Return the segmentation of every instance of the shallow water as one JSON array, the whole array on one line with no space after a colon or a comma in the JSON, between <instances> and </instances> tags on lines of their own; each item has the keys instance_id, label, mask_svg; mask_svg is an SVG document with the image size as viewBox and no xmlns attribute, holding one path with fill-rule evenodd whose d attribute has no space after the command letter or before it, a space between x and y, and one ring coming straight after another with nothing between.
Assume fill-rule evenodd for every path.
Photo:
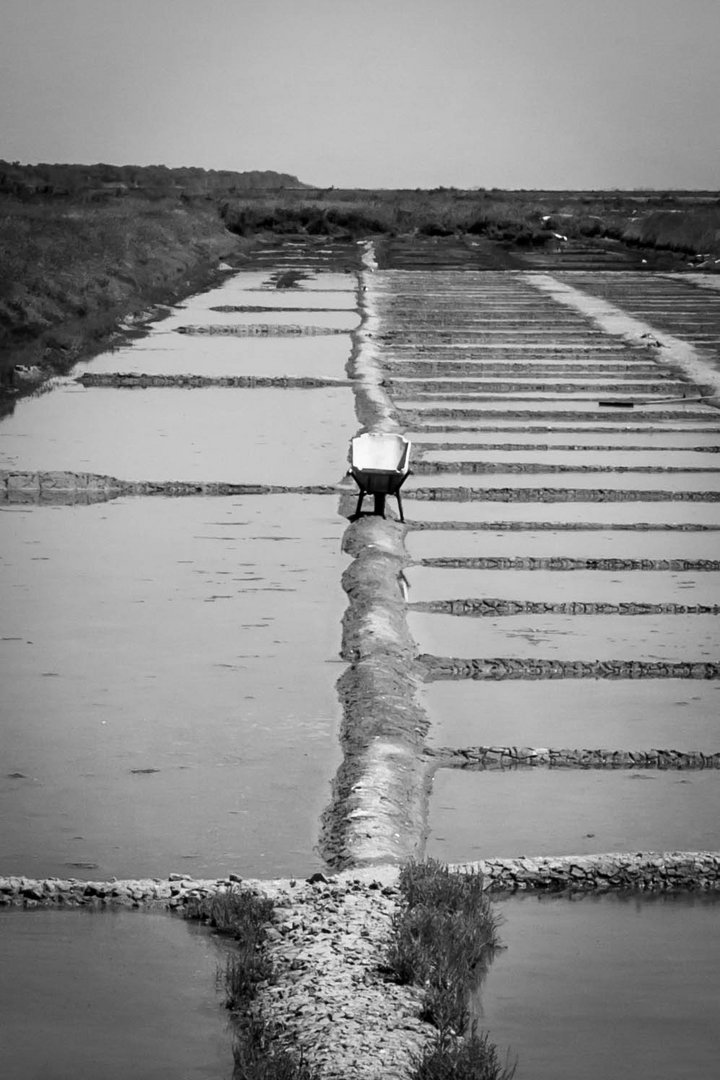
<instances>
[{"instance_id":1,"label":"shallow water","mask_svg":"<svg viewBox=\"0 0 720 1080\"><path fill-rule=\"evenodd\" d=\"M609 445L601 450L570 451L557 449L535 450L489 450L479 446L473 449L439 450L429 450L424 456L426 461L439 462L455 462L472 461L492 463L510 463L514 464L530 462L534 465L610 466L627 469L649 467L696 468L706 470L720 469L720 455L689 451L673 448L671 457L658 457L659 450L632 451L616 449ZM568 484L575 482L571 472L567 477ZM596 474L599 483L605 483L602 474ZM665 483L673 483L674 477L670 473Z\"/></svg>"},{"instance_id":2,"label":"shallow water","mask_svg":"<svg viewBox=\"0 0 720 1080\"><path fill-rule=\"evenodd\" d=\"M301 874L322 865L314 850L319 816L330 796L330 781L340 757L335 735L339 709L334 684L341 671L338 654L344 598L339 579L347 560L339 550L344 521L337 516L335 499L318 496L260 496L241 499L134 499L83 507L12 508L2 512L0 651L5 719L0 797L4 838L0 874L80 876L94 878L155 876L181 870L197 876L216 876L235 870L246 876Z\"/></svg>"},{"instance_id":3,"label":"shallow water","mask_svg":"<svg viewBox=\"0 0 720 1080\"><path fill-rule=\"evenodd\" d=\"M506 430L490 432L482 430L435 432L414 432L409 435L419 445L429 443L473 443L480 449L488 444L541 445L550 448L567 445L578 446L601 446L610 450L639 445L656 448L669 447L685 450L690 446L718 446L720 439L720 429L716 432L698 432L691 429L679 431L648 430L632 431L593 431L586 426L583 430L568 432L556 431L549 428L541 431ZM428 450L427 456L434 456L434 451ZM528 451L524 449L521 453L527 455ZM710 465L714 459L710 457Z\"/></svg>"},{"instance_id":4,"label":"shallow water","mask_svg":"<svg viewBox=\"0 0 720 1080\"><path fill-rule=\"evenodd\" d=\"M352 343L350 336L345 334L307 337L274 337L252 336L248 337L189 335L168 333L164 336L155 335L132 346L109 351L74 369L74 374L129 372L156 375L177 375L198 374L209 377L236 376L309 376L319 378L343 378Z\"/></svg>"},{"instance_id":5,"label":"shallow water","mask_svg":"<svg viewBox=\"0 0 720 1080\"><path fill-rule=\"evenodd\" d=\"M218 287L190 298L173 308L166 317L148 326L146 336L127 346L105 352L73 369L73 374L119 372L155 374L196 374L208 376L304 376L341 378L353 344L349 334L291 338L187 335L176 332L179 326L254 323L315 325L353 329L358 323L355 294L356 280L354 275L316 274L302 287L280 291L269 283L269 273L253 271L235 274ZM264 307L277 309L259 313L217 312L212 308L227 305ZM284 308L327 308L331 311L283 311ZM317 291L324 284L328 291Z\"/></svg>"},{"instance_id":6,"label":"shallow water","mask_svg":"<svg viewBox=\"0 0 720 1080\"><path fill-rule=\"evenodd\" d=\"M507 394L488 401L474 401L467 397L449 398L439 401L429 401L422 397L415 399L402 399L402 409L430 413L437 410L456 409L479 417L488 412L509 410L526 413L531 421L537 412L552 414L570 412L576 414L581 421L607 419L610 423L618 410L608 409L604 411L598 405L597 399L553 396L540 404L537 395L524 397ZM717 410L698 404L679 406L660 402L646 405L632 413L632 420L650 422L656 419L655 413L674 412L682 422L707 420L708 424L717 422Z\"/></svg>"},{"instance_id":7,"label":"shallow water","mask_svg":"<svg viewBox=\"0 0 720 1080\"><path fill-rule=\"evenodd\" d=\"M720 572L595 570L590 572L542 570L488 570L415 566L405 572L411 602L456 598L498 597L539 602L628 603L720 604Z\"/></svg>"},{"instance_id":8,"label":"shallow water","mask_svg":"<svg viewBox=\"0 0 720 1080\"><path fill-rule=\"evenodd\" d=\"M521 533L468 530L453 531L445 530L411 530L406 537L406 546L412 559L440 557L560 557L596 559L605 558L632 559L715 559L720 557L720 542L714 533L606 531L589 532L527 531Z\"/></svg>"},{"instance_id":9,"label":"shallow water","mask_svg":"<svg viewBox=\"0 0 720 1080\"><path fill-rule=\"evenodd\" d=\"M421 652L447 656L473 658L512 657L575 661L616 660L663 662L718 662L717 615L590 615L524 614L499 617L468 617L411 611L408 620L410 631Z\"/></svg>"},{"instance_id":10,"label":"shallow water","mask_svg":"<svg viewBox=\"0 0 720 1080\"><path fill-rule=\"evenodd\" d=\"M512 490L539 487L561 491L569 489L627 491L651 491L674 492L679 490L698 492L720 492L720 472L678 473L674 474L633 472L621 473L617 472L573 473L534 472L523 475L518 473L442 473L412 475L404 486L403 491L409 492L418 488L445 489L449 488L482 489L505 489Z\"/></svg>"},{"instance_id":11,"label":"shallow water","mask_svg":"<svg viewBox=\"0 0 720 1080\"><path fill-rule=\"evenodd\" d=\"M581 502L573 503L559 501L554 503L486 501L408 500L405 506L406 517L410 520L439 522L460 521L480 522L509 521L536 522L556 522L643 523L679 524L688 523L718 526L720 522L720 503L656 501L643 503L636 501Z\"/></svg>"},{"instance_id":12,"label":"shallow water","mask_svg":"<svg viewBox=\"0 0 720 1080\"><path fill-rule=\"evenodd\" d=\"M358 428L350 389L186 389L106 390L64 386L42 396L23 399L0 427L0 468L22 470L65 470L106 474L122 480L176 480L297 485L337 483L346 471L347 446Z\"/></svg>"},{"instance_id":13,"label":"shallow water","mask_svg":"<svg viewBox=\"0 0 720 1080\"><path fill-rule=\"evenodd\" d=\"M720 1007L720 936L717 931L720 902L717 898L684 895L652 898L604 896L570 900L561 898L513 897L496 905L503 919L499 936L507 948L497 953L474 1003L473 1014L499 1048L502 1060L508 1048L519 1061L516 1080L674 1080L716 1076L720 1051L720 1029L716 1021Z\"/></svg>"},{"instance_id":14,"label":"shallow water","mask_svg":"<svg viewBox=\"0 0 720 1080\"><path fill-rule=\"evenodd\" d=\"M0 1010L3 1020L0 1042L0 1073L4 1080L91 1078L153 1080L229 1080L232 1074L232 1049L227 1017L215 979L218 963L224 966L224 949L206 930L165 915L132 912L44 911L0 911Z\"/></svg>"},{"instance_id":15,"label":"shallow water","mask_svg":"<svg viewBox=\"0 0 720 1080\"><path fill-rule=\"evenodd\" d=\"M500 682L442 681L426 686L425 703L431 722L429 741L436 746L462 747L484 745L586 748L610 747L621 750L641 750L663 748L720 752L720 683L680 680L562 680L529 683L512 681Z\"/></svg>"},{"instance_id":16,"label":"shallow water","mask_svg":"<svg viewBox=\"0 0 720 1080\"><path fill-rule=\"evenodd\" d=\"M717 771L573 770L530 767L525 769L478 771L439 768L434 777L430 802L426 855L448 863L479 859L587 854L628 851L717 850L720 846L720 792Z\"/></svg>"}]
</instances>

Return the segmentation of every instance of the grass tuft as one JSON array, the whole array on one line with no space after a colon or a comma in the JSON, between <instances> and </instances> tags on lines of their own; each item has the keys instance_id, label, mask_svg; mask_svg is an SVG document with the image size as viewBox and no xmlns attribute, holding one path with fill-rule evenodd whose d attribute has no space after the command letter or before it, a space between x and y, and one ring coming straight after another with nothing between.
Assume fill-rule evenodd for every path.
<instances>
[{"instance_id":1,"label":"grass tuft","mask_svg":"<svg viewBox=\"0 0 720 1080\"><path fill-rule=\"evenodd\" d=\"M254 1013L254 1004L259 986L273 980L273 969L265 949L266 928L272 917L274 907L273 902L250 891L234 890L217 894L187 907L186 917L205 921L219 934L234 939L236 948L227 956L225 969L219 971L218 978L225 991L225 1005L232 1013L234 1033L233 1046L233 1080L315 1080L316 1075L302 1055L284 1048L277 1039L277 1032Z\"/></svg>"},{"instance_id":2,"label":"grass tuft","mask_svg":"<svg viewBox=\"0 0 720 1080\"><path fill-rule=\"evenodd\" d=\"M317 1074L301 1054L289 1051L280 1045L273 1030L257 1018L245 1017L236 1027L233 1054L234 1061L233 1080L317 1080Z\"/></svg>"},{"instance_id":3,"label":"grass tuft","mask_svg":"<svg viewBox=\"0 0 720 1080\"><path fill-rule=\"evenodd\" d=\"M393 940L387 961L396 979L403 984L413 984L425 987L424 1018L442 1030L450 1029L461 1035L468 1023L467 996L483 975L498 943L497 931L498 919L484 890L481 874L452 874L440 863L431 860L406 865L401 872L399 884L405 903L395 918Z\"/></svg>"},{"instance_id":4,"label":"grass tuft","mask_svg":"<svg viewBox=\"0 0 720 1080\"><path fill-rule=\"evenodd\" d=\"M412 1074L412 1080L512 1080L516 1070L516 1064L501 1064L496 1046L490 1042L487 1032L479 1037L474 1031L470 1037L462 1041L451 1041L440 1037L416 1059Z\"/></svg>"},{"instance_id":5,"label":"grass tuft","mask_svg":"<svg viewBox=\"0 0 720 1080\"><path fill-rule=\"evenodd\" d=\"M424 999L421 1017L439 1030L437 1040L415 1062L412 1080L510 1080L516 1070L500 1064L496 1049L486 1035L478 1036L474 1029L467 1035L469 1021L468 998L481 979L498 945L498 918L483 888L483 878L479 873L455 874L437 860L407 864L401 871L399 883L404 902L394 920L392 942L388 955L388 965L398 982L424 987Z\"/></svg>"}]
</instances>

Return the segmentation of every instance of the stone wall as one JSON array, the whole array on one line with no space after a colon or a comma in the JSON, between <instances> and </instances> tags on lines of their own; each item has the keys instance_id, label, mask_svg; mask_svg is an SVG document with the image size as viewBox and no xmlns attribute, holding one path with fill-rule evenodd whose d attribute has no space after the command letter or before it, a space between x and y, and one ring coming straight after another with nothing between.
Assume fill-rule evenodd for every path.
<instances>
[{"instance_id":1,"label":"stone wall","mask_svg":"<svg viewBox=\"0 0 720 1080\"><path fill-rule=\"evenodd\" d=\"M635 750L547 748L488 746L428 749L427 753L432 762L440 766L461 767L483 769L544 766L558 768L599 769L608 768L613 769L645 768L665 770L708 769L720 768L720 752L706 753L695 750L685 751L670 749Z\"/></svg>"},{"instance_id":2,"label":"stone wall","mask_svg":"<svg viewBox=\"0 0 720 1080\"><path fill-rule=\"evenodd\" d=\"M720 852L682 852L652 853L613 853L597 855L484 860L470 864L459 864L451 867L453 871L482 873L486 890L491 892L541 891L546 892L580 891L585 892L631 891L664 892L675 890L706 892L720 890Z\"/></svg>"},{"instance_id":3,"label":"stone wall","mask_svg":"<svg viewBox=\"0 0 720 1080\"><path fill-rule=\"evenodd\" d=\"M22 876L0 877L0 906L21 906L25 907L50 906L83 907L87 906L154 907L183 910L188 904L213 894L237 887L241 880L237 875L215 880L196 880L180 874L170 874L167 879L151 879L96 881L88 881L72 878L59 878L33 879Z\"/></svg>"}]
</instances>

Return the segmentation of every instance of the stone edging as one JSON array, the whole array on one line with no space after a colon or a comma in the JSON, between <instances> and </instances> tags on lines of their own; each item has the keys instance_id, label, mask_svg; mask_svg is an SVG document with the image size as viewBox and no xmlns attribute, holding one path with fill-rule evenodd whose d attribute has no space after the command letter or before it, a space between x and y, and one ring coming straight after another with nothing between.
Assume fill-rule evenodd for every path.
<instances>
[{"instance_id":1,"label":"stone edging","mask_svg":"<svg viewBox=\"0 0 720 1080\"><path fill-rule=\"evenodd\" d=\"M683 770L720 769L720 752L706 753L698 750L656 749L633 751L606 749L564 749L498 746L427 748L426 753L433 768L452 767L484 769L545 766L553 768L602 769L674 769Z\"/></svg>"},{"instance_id":2,"label":"stone edging","mask_svg":"<svg viewBox=\"0 0 720 1080\"><path fill-rule=\"evenodd\" d=\"M155 907L182 912L188 904L220 892L237 888L242 879L232 874L222 879L195 880L185 875L172 873L165 879L130 879L99 881L54 877L35 879L22 876L0 877L0 906L21 906L25 907L48 906L80 907L91 906L136 907Z\"/></svg>"},{"instance_id":3,"label":"stone edging","mask_svg":"<svg viewBox=\"0 0 720 1080\"><path fill-rule=\"evenodd\" d=\"M227 376L209 376L190 374L161 374L125 372L88 372L76 378L74 382L87 388L137 389L154 388L233 388L326 389L343 388L351 385L349 379L335 379L310 376L257 376L249 375Z\"/></svg>"},{"instance_id":4,"label":"stone edging","mask_svg":"<svg viewBox=\"0 0 720 1080\"><path fill-rule=\"evenodd\" d=\"M569 601L554 602L546 601L524 601L496 598L463 598L414 602L408 606L415 611L470 617L501 617L519 614L549 614L590 615L613 614L628 616L655 614L676 615L716 615L720 613L720 605L689 605L674 603L621 602L617 603L603 602Z\"/></svg>"},{"instance_id":5,"label":"stone edging","mask_svg":"<svg viewBox=\"0 0 720 1080\"><path fill-rule=\"evenodd\" d=\"M208 336L322 336L344 334L349 334L348 329L304 324L256 323L230 324L200 325L190 324L178 327L176 332L187 335Z\"/></svg>"},{"instance_id":6,"label":"stone edging","mask_svg":"<svg viewBox=\"0 0 720 1080\"><path fill-rule=\"evenodd\" d=\"M595 661L575 660L552 660L541 658L465 658L445 657L424 654L416 658L424 668L426 681L463 679L496 681L511 679L647 679L651 678L716 680L720 677L720 663L687 661L648 661L614 660Z\"/></svg>"},{"instance_id":7,"label":"stone edging","mask_svg":"<svg viewBox=\"0 0 720 1080\"><path fill-rule=\"evenodd\" d=\"M341 483L333 485L278 485L209 481L127 481L104 475L63 471L51 471L37 472L4 470L0 469L0 501L39 501L45 503L96 502L124 496L209 497L285 494L313 494L332 495L342 491Z\"/></svg>"},{"instance_id":8,"label":"stone edging","mask_svg":"<svg viewBox=\"0 0 720 1080\"><path fill-rule=\"evenodd\" d=\"M483 874L486 890L490 892L512 892L529 890L549 892L578 891L604 892L629 890L652 892L664 892L673 890L702 891L720 890L720 852L640 852L509 859L489 859L472 863L451 865L450 870L457 872L474 872Z\"/></svg>"}]
</instances>

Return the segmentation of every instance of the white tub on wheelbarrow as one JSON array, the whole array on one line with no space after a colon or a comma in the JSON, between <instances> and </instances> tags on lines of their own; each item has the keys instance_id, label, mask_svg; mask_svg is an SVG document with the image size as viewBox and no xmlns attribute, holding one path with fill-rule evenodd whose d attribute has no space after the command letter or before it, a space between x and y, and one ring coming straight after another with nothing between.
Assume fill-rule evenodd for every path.
<instances>
[{"instance_id":1,"label":"white tub on wheelbarrow","mask_svg":"<svg viewBox=\"0 0 720 1080\"><path fill-rule=\"evenodd\" d=\"M359 496L354 517L359 517L365 494L374 495L374 513L384 517L386 495L396 495L400 520L404 521L400 489L409 473L409 463L411 444L404 436L393 433L366 433L352 438L350 455L351 467L348 474L354 478L359 488Z\"/></svg>"}]
</instances>

